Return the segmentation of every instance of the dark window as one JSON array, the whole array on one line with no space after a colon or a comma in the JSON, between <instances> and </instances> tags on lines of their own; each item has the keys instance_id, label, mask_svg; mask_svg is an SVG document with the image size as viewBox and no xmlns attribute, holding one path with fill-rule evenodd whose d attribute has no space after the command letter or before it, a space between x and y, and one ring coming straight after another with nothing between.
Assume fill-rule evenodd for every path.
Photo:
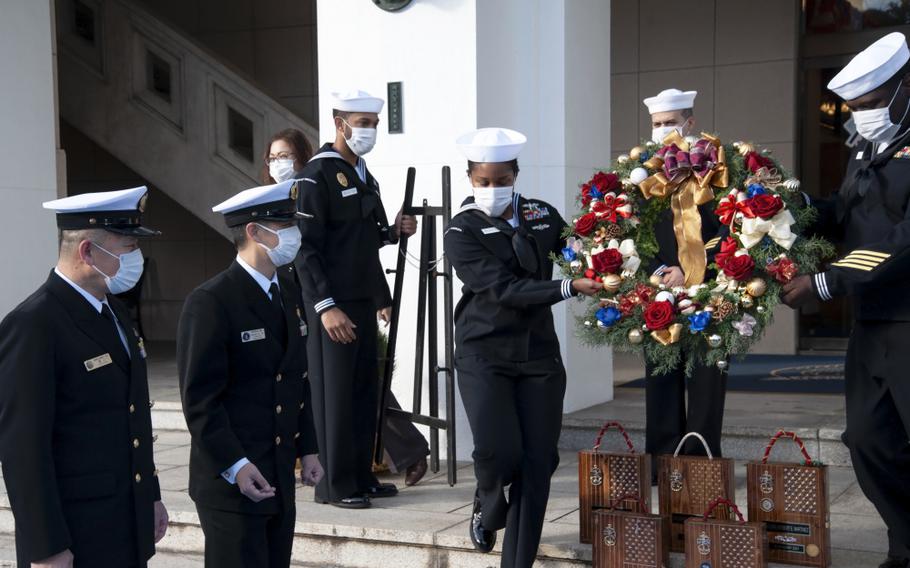
<instances>
[{"instance_id":1,"label":"dark window","mask_svg":"<svg viewBox=\"0 0 910 568\"><path fill-rule=\"evenodd\" d=\"M233 108L228 106L228 146L243 158L251 163L254 162L253 139L253 122L249 119Z\"/></svg>"},{"instance_id":2,"label":"dark window","mask_svg":"<svg viewBox=\"0 0 910 568\"><path fill-rule=\"evenodd\" d=\"M890 27L910 24L910 4L904 0L803 0L804 33L808 35L857 31Z\"/></svg>"},{"instance_id":3,"label":"dark window","mask_svg":"<svg viewBox=\"0 0 910 568\"><path fill-rule=\"evenodd\" d=\"M95 12L93 8L78 0L73 0L73 27L75 34L93 45L95 42Z\"/></svg>"},{"instance_id":4,"label":"dark window","mask_svg":"<svg viewBox=\"0 0 910 568\"><path fill-rule=\"evenodd\" d=\"M171 66L167 61L151 51L146 50L147 74L147 89L169 103L171 102Z\"/></svg>"}]
</instances>

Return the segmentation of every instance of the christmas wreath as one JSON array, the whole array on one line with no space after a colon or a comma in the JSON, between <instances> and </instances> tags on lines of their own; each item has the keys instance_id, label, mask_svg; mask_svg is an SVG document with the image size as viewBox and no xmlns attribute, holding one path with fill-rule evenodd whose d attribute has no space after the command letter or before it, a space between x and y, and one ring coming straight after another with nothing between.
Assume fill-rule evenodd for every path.
<instances>
[{"instance_id":1,"label":"christmas wreath","mask_svg":"<svg viewBox=\"0 0 910 568\"><path fill-rule=\"evenodd\" d=\"M789 177L769 152L743 142L724 144L709 134L684 139L672 132L660 145L648 142L617 158L608 171L600 171L580 186L577 202L580 210L567 232L565 249L554 259L566 274L595 279L603 284L602 292L588 301L579 321L579 336L588 345L609 345L620 351L641 351L659 373L677 367L687 352L687 374L698 361L725 369L731 355L745 354L769 326L782 286L799 273L813 273L823 259L833 254L833 247L821 238L802 235L817 217L814 209L807 206L799 189L799 181ZM649 269L658 251L655 224L668 207L672 212L681 266L687 279L684 286L668 288ZM724 230L706 243L702 242L699 206L711 204ZM714 252L711 263L705 250Z\"/></svg>"}]
</instances>

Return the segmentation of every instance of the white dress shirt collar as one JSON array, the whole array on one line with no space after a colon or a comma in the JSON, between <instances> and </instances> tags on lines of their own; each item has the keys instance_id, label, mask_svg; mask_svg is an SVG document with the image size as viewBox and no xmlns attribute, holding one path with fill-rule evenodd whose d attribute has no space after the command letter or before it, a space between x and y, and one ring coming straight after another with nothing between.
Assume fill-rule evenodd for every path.
<instances>
[{"instance_id":1,"label":"white dress shirt collar","mask_svg":"<svg viewBox=\"0 0 910 568\"><path fill-rule=\"evenodd\" d=\"M55 267L54 270L55 274L67 283L86 299L95 310L100 314L102 310L102 306L107 303L107 298L100 300L90 293L85 290L66 276Z\"/></svg>"},{"instance_id":2,"label":"white dress shirt collar","mask_svg":"<svg viewBox=\"0 0 910 568\"><path fill-rule=\"evenodd\" d=\"M269 292L271 284L274 283L280 288L277 277L277 270L270 279L251 266L240 257L238 254L236 258L237 263L247 272L269 297L271 297Z\"/></svg>"}]
</instances>

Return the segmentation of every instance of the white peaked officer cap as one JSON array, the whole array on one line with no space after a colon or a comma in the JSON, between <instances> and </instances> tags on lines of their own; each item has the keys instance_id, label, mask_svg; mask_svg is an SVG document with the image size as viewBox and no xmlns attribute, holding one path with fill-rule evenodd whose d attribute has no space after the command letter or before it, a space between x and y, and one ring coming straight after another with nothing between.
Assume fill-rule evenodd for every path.
<instances>
[{"instance_id":1,"label":"white peaked officer cap","mask_svg":"<svg viewBox=\"0 0 910 568\"><path fill-rule=\"evenodd\" d=\"M658 95L644 99L643 102L647 107L650 114L679 110L690 109L694 108L694 101L698 91L682 91L675 88L671 88L661 91Z\"/></svg>"},{"instance_id":2,"label":"white peaked officer cap","mask_svg":"<svg viewBox=\"0 0 910 568\"><path fill-rule=\"evenodd\" d=\"M374 97L363 90L355 90L332 92L332 108L339 111L348 112L380 113L384 105L384 100L380 98Z\"/></svg>"},{"instance_id":3,"label":"white peaked officer cap","mask_svg":"<svg viewBox=\"0 0 910 568\"><path fill-rule=\"evenodd\" d=\"M458 148L469 161L479 163L508 162L517 158L527 141L527 137L518 131L502 128L482 128L460 136L456 141Z\"/></svg>"},{"instance_id":4,"label":"white peaked officer cap","mask_svg":"<svg viewBox=\"0 0 910 568\"><path fill-rule=\"evenodd\" d=\"M213 207L211 211L223 214L228 227L233 227L259 221L287 221L313 217L297 210L298 180L288 180L277 184L262 186L244 190L223 202Z\"/></svg>"},{"instance_id":5,"label":"white peaked officer cap","mask_svg":"<svg viewBox=\"0 0 910 568\"><path fill-rule=\"evenodd\" d=\"M910 56L905 36L899 32L892 32L876 41L858 54L828 83L827 88L845 100L852 100L870 92L883 84L893 77L907 62Z\"/></svg>"},{"instance_id":6,"label":"white peaked officer cap","mask_svg":"<svg viewBox=\"0 0 910 568\"><path fill-rule=\"evenodd\" d=\"M86 193L42 203L45 209L54 210L57 215L57 225L60 230L104 229L112 232L131 236L142 237L159 235L160 232L141 226L142 217L147 199L148 190L146 185L134 188L114 191Z\"/></svg>"}]
</instances>

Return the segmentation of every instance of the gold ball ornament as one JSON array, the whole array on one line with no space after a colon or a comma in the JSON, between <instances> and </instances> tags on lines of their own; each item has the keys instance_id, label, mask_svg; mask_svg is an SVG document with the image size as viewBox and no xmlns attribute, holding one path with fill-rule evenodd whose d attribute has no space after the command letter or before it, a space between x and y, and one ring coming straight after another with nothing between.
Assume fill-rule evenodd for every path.
<instances>
[{"instance_id":1,"label":"gold ball ornament","mask_svg":"<svg viewBox=\"0 0 910 568\"><path fill-rule=\"evenodd\" d=\"M754 300L751 295L745 294L740 298L740 303L743 307L747 309L751 309L754 305Z\"/></svg>"},{"instance_id":2,"label":"gold ball ornament","mask_svg":"<svg viewBox=\"0 0 910 568\"><path fill-rule=\"evenodd\" d=\"M656 287L661 285L661 277L655 274L652 274L649 278L649 282L651 285Z\"/></svg>"},{"instance_id":3,"label":"gold ball ornament","mask_svg":"<svg viewBox=\"0 0 910 568\"><path fill-rule=\"evenodd\" d=\"M643 333L636 329L631 329L628 334L628 339L631 344L636 345L641 344L644 338Z\"/></svg>"},{"instance_id":4,"label":"gold ball ornament","mask_svg":"<svg viewBox=\"0 0 910 568\"><path fill-rule=\"evenodd\" d=\"M721 346L723 342L723 340L721 336L717 334L712 334L707 337L706 341L711 348L717 348Z\"/></svg>"},{"instance_id":5,"label":"gold ball ornament","mask_svg":"<svg viewBox=\"0 0 910 568\"><path fill-rule=\"evenodd\" d=\"M614 293L619 290L622 283L622 279L619 275L613 274L609 274L604 277L603 278L602 282L604 290L609 293Z\"/></svg>"},{"instance_id":6,"label":"gold ball ornament","mask_svg":"<svg viewBox=\"0 0 910 568\"><path fill-rule=\"evenodd\" d=\"M642 153L645 150L640 146L635 146L630 150L629 154L629 158L634 161L639 161Z\"/></svg>"},{"instance_id":7,"label":"gold ball ornament","mask_svg":"<svg viewBox=\"0 0 910 568\"><path fill-rule=\"evenodd\" d=\"M751 296L756 298L762 296L766 293L767 289L767 283L763 279L759 278L753 278L747 283L746 288L746 292Z\"/></svg>"}]
</instances>

